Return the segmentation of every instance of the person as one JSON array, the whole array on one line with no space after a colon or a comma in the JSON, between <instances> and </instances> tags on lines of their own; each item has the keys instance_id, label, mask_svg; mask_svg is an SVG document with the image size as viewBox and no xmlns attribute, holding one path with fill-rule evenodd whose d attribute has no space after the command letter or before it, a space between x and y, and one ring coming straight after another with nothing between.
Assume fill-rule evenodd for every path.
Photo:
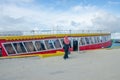
<instances>
[{"instance_id":1,"label":"person","mask_svg":"<svg viewBox=\"0 0 120 80\"><path fill-rule=\"evenodd\" d=\"M63 42L63 48L65 53L63 58L65 59L69 58L68 57L69 52L70 42L67 36L65 36Z\"/></svg>"}]
</instances>

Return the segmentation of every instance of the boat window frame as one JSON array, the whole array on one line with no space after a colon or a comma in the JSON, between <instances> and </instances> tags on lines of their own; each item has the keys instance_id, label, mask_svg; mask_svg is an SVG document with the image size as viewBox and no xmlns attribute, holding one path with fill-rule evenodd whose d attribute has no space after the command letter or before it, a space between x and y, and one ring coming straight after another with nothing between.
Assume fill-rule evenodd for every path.
<instances>
[{"instance_id":1,"label":"boat window frame","mask_svg":"<svg viewBox=\"0 0 120 80\"><path fill-rule=\"evenodd\" d=\"M92 35L90 38L92 42L91 43L91 44L95 44L94 37Z\"/></svg>"},{"instance_id":2,"label":"boat window frame","mask_svg":"<svg viewBox=\"0 0 120 80\"><path fill-rule=\"evenodd\" d=\"M61 49L62 47L61 42L60 44L60 39L56 38L56 39L52 39L53 44L56 50L57 49ZM58 41L59 42L58 45L61 45L58 47L56 47L57 44L55 44L54 40L56 41L57 39Z\"/></svg>"},{"instance_id":3,"label":"boat window frame","mask_svg":"<svg viewBox=\"0 0 120 80\"><path fill-rule=\"evenodd\" d=\"M44 40L34 40L34 46L36 47L36 51L41 52L47 50L46 47L45 42L44 44ZM38 50L38 49L35 43L37 41L41 42L44 47L40 46L44 49L41 50Z\"/></svg>"},{"instance_id":4,"label":"boat window frame","mask_svg":"<svg viewBox=\"0 0 120 80\"><path fill-rule=\"evenodd\" d=\"M68 38L70 42L70 47L73 47L73 40L72 42L73 38L74 37L68 37Z\"/></svg>"},{"instance_id":5,"label":"boat window frame","mask_svg":"<svg viewBox=\"0 0 120 80\"><path fill-rule=\"evenodd\" d=\"M63 41L60 40L65 40L63 38L59 38L60 43L62 48L63 48Z\"/></svg>"},{"instance_id":6,"label":"boat window frame","mask_svg":"<svg viewBox=\"0 0 120 80\"><path fill-rule=\"evenodd\" d=\"M97 42L97 43L101 43L100 42L99 36L96 36Z\"/></svg>"},{"instance_id":7,"label":"boat window frame","mask_svg":"<svg viewBox=\"0 0 120 80\"><path fill-rule=\"evenodd\" d=\"M83 37L80 37L79 40L79 45L82 46L83 46L83 40L82 42Z\"/></svg>"},{"instance_id":8,"label":"boat window frame","mask_svg":"<svg viewBox=\"0 0 120 80\"><path fill-rule=\"evenodd\" d=\"M2 48L0 46L0 58L2 55Z\"/></svg>"},{"instance_id":9,"label":"boat window frame","mask_svg":"<svg viewBox=\"0 0 120 80\"><path fill-rule=\"evenodd\" d=\"M103 36L99 36L100 42L101 44L103 42L102 37Z\"/></svg>"},{"instance_id":10,"label":"boat window frame","mask_svg":"<svg viewBox=\"0 0 120 80\"><path fill-rule=\"evenodd\" d=\"M106 36L106 41L108 41L109 40L109 36L107 34Z\"/></svg>"},{"instance_id":11,"label":"boat window frame","mask_svg":"<svg viewBox=\"0 0 120 80\"><path fill-rule=\"evenodd\" d=\"M95 44L98 44L97 36L94 36Z\"/></svg>"},{"instance_id":12,"label":"boat window frame","mask_svg":"<svg viewBox=\"0 0 120 80\"><path fill-rule=\"evenodd\" d=\"M85 37L86 45L90 45L91 44L90 41L89 37Z\"/></svg>"},{"instance_id":13,"label":"boat window frame","mask_svg":"<svg viewBox=\"0 0 120 80\"><path fill-rule=\"evenodd\" d=\"M45 44L46 46L46 50L54 50L55 48L54 44L53 43L52 39L46 39L44 41ZM45 41L47 41L48 40L48 45L47 47L46 43L47 44ZM49 44L49 40L51 43ZM50 47L49 49L48 46ZM51 46L52 44L52 48Z\"/></svg>"},{"instance_id":14,"label":"boat window frame","mask_svg":"<svg viewBox=\"0 0 120 80\"><path fill-rule=\"evenodd\" d=\"M106 43L106 39L105 36L102 37L104 43L105 41Z\"/></svg>"},{"instance_id":15,"label":"boat window frame","mask_svg":"<svg viewBox=\"0 0 120 80\"><path fill-rule=\"evenodd\" d=\"M89 41L89 45L93 44L91 42L91 41L90 37L87 37Z\"/></svg>"},{"instance_id":16,"label":"boat window frame","mask_svg":"<svg viewBox=\"0 0 120 80\"><path fill-rule=\"evenodd\" d=\"M36 50L32 40L30 41L23 41L23 43L27 51L27 53L31 53L36 52L38 51ZM24 43L29 43L27 42L32 42L34 49L34 51L28 51L28 49Z\"/></svg>"},{"instance_id":17,"label":"boat window frame","mask_svg":"<svg viewBox=\"0 0 120 80\"><path fill-rule=\"evenodd\" d=\"M27 53L26 49L22 41L20 42L12 42L13 45L15 49L17 54L22 54ZM22 50L23 51L24 48L25 52L23 52L18 53L18 51L15 46L14 44L18 44L16 43L22 44L22 46L23 48L21 48Z\"/></svg>"},{"instance_id":18,"label":"boat window frame","mask_svg":"<svg viewBox=\"0 0 120 80\"><path fill-rule=\"evenodd\" d=\"M63 48L64 45L64 41L63 43L64 39L65 38L60 38L60 41L62 45Z\"/></svg>"},{"instance_id":19,"label":"boat window frame","mask_svg":"<svg viewBox=\"0 0 120 80\"><path fill-rule=\"evenodd\" d=\"M111 35L108 35L108 40L111 40Z\"/></svg>"},{"instance_id":20,"label":"boat window frame","mask_svg":"<svg viewBox=\"0 0 120 80\"><path fill-rule=\"evenodd\" d=\"M5 42L7 43L2 43L2 45L7 55L16 55L17 54L15 50L16 49L12 47L14 47L12 44L12 42ZM9 54L8 51L5 46L6 44L10 44L11 45L13 50L14 50L14 53L13 54Z\"/></svg>"},{"instance_id":21,"label":"boat window frame","mask_svg":"<svg viewBox=\"0 0 120 80\"><path fill-rule=\"evenodd\" d=\"M83 40L85 44L86 47L87 43L85 39L85 37L83 37Z\"/></svg>"}]
</instances>

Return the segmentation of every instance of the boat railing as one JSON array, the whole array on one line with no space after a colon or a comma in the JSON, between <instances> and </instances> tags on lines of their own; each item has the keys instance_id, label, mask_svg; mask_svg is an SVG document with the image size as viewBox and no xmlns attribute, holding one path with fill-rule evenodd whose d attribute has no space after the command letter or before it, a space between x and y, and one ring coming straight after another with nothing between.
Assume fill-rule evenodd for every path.
<instances>
[{"instance_id":1,"label":"boat railing","mask_svg":"<svg viewBox=\"0 0 120 80\"><path fill-rule=\"evenodd\" d=\"M27 35L39 35L42 34L40 35L45 34L74 34L87 33L111 33L103 30L32 30L30 31L3 31L5 32L1 31L0 32L0 36L14 36Z\"/></svg>"}]
</instances>

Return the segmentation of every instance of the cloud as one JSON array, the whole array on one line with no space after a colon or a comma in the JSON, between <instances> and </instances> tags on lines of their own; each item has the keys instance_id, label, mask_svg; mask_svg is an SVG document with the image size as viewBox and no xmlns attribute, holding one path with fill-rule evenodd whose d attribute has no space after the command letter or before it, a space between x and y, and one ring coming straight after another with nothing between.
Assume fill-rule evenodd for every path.
<instances>
[{"instance_id":1,"label":"cloud","mask_svg":"<svg viewBox=\"0 0 120 80\"><path fill-rule=\"evenodd\" d=\"M9 16L2 16L0 19L0 24L7 25L16 24L24 22L24 18L13 18Z\"/></svg>"},{"instance_id":2,"label":"cloud","mask_svg":"<svg viewBox=\"0 0 120 80\"><path fill-rule=\"evenodd\" d=\"M0 17L0 26L1 26L0 30L18 30L16 29L23 30L29 30L34 29L35 25L36 26L44 28L42 27L46 26L47 29L47 22L46 24L47 20L45 23L45 20L49 18L46 17L49 16L45 13L48 13L40 10L38 11L33 9L21 7L17 6L19 5L10 4L6 6L4 5L5 6L0 6L0 12L1 10ZM5 28L7 29L4 29Z\"/></svg>"},{"instance_id":3,"label":"cloud","mask_svg":"<svg viewBox=\"0 0 120 80\"><path fill-rule=\"evenodd\" d=\"M120 23L120 17L114 16L116 15L111 14L106 11L102 10L99 8L95 6L89 5L84 6L82 5L77 5L73 6L68 9L64 11L60 11L56 9L57 10L52 9L52 10L46 7L42 7L34 4L34 0L5 0L7 1L7 5L5 2L4 4L0 6L0 11L3 13L0 13L0 30L25 30L40 29L59 29L64 30L62 29L81 30L108 30L112 32L116 32L117 30L119 33ZM23 4L27 4L28 3L27 7ZM32 7L29 7L30 6Z\"/></svg>"},{"instance_id":4,"label":"cloud","mask_svg":"<svg viewBox=\"0 0 120 80\"><path fill-rule=\"evenodd\" d=\"M112 39L120 39L120 33L116 32L117 33L112 33L111 36Z\"/></svg>"},{"instance_id":5,"label":"cloud","mask_svg":"<svg viewBox=\"0 0 120 80\"><path fill-rule=\"evenodd\" d=\"M75 6L74 6L70 9L74 12L78 12L76 13L81 12L79 13L83 12L87 12L85 11L90 12L97 10L97 7L96 6L86 5L77 5Z\"/></svg>"},{"instance_id":6,"label":"cloud","mask_svg":"<svg viewBox=\"0 0 120 80\"><path fill-rule=\"evenodd\" d=\"M4 3L7 4L5 3L11 4L12 3L16 4L21 3L19 4L27 3L31 3L35 1L36 0L0 0L0 1L3 5Z\"/></svg>"},{"instance_id":7,"label":"cloud","mask_svg":"<svg viewBox=\"0 0 120 80\"><path fill-rule=\"evenodd\" d=\"M108 4L113 5L120 5L120 1L108 1Z\"/></svg>"},{"instance_id":8,"label":"cloud","mask_svg":"<svg viewBox=\"0 0 120 80\"><path fill-rule=\"evenodd\" d=\"M111 32L119 32L120 26L119 22L120 24L120 17L115 16L111 14L104 12L101 13L97 13L96 15L92 20L93 25L94 25L99 28L102 29L107 30Z\"/></svg>"}]
</instances>

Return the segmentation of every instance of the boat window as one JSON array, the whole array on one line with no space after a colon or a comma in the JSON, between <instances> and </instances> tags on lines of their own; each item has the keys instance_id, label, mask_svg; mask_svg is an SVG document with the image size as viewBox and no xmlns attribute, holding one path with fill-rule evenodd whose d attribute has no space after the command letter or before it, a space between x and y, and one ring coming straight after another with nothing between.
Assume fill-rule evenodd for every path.
<instances>
[{"instance_id":1,"label":"boat window","mask_svg":"<svg viewBox=\"0 0 120 80\"><path fill-rule=\"evenodd\" d=\"M22 53L26 52L26 51L22 43L13 43L14 46L17 52L18 53Z\"/></svg>"},{"instance_id":2,"label":"boat window","mask_svg":"<svg viewBox=\"0 0 120 80\"><path fill-rule=\"evenodd\" d=\"M60 39L62 44L64 44L64 39L62 39L64 38Z\"/></svg>"},{"instance_id":3,"label":"boat window","mask_svg":"<svg viewBox=\"0 0 120 80\"><path fill-rule=\"evenodd\" d=\"M38 51L45 50L45 45L44 47L43 41L35 41L35 45Z\"/></svg>"},{"instance_id":4,"label":"boat window","mask_svg":"<svg viewBox=\"0 0 120 80\"><path fill-rule=\"evenodd\" d=\"M106 37L104 35L104 41L106 41Z\"/></svg>"},{"instance_id":5,"label":"boat window","mask_svg":"<svg viewBox=\"0 0 120 80\"><path fill-rule=\"evenodd\" d=\"M4 44L4 46L8 54L16 54L11 44L9 42L8 44Z\"/></svg>"},{"instance_id":6,"label":"boat window","mask_svg":"<svg viewBox=\"0 0 120 80\"><path fill-rule=\"evenodd\" d=\"M80 37L79 45L82 45L82 42Z\"/></svg>"},{"instance_id":7,"label":"boat window","mask_svg":"<svg viewBox=\"0 0 120 80\"><path fill-rule=\"evenodd\" d=\"M101 42L100 39L99 35L98 37L97 35L97 41L100 42Z\"/></svg>"},{"instance_id":8,"label":"boat window","mask_svg":"<svg viewBox=\"0 0 120 80\"><path fill-rule=\"evenodd\" d=\"M108 40L111 40L111 36L109 34L108 36Z\"/></svg>"},{"instance_id":9,"label":"boat window","mask_svg":"<svg viewBox=\"0 0 120 80\"><path fill-rule=\"evenodd\" d=\"M108 36L104 36L106 37L106 41L108 41Z\"/></svg>"},{"instance_id":10,"label":"boat window","mask_svg":"<svg viewBox=\"0 0 120 80\"><path fill-rule=\"evenodd\" d=\"M89 40L86 36L85 38L87 44L90 44Z\"/></svg>"},{"instance_id":11,"label":"boat window","mask_svg":"<svg viewBox=\"0 0 120 80\"><path fill-rule=\"evenodd\" d=\"M105 35L104 37L103 35L102 39L105 43L106 40Z\"/></svg>"},{"instance_id":12,"label":"boat window","mask_svg":"<svg viewBox=\"0 0 120 80\"><path fill-rule=\"evenodd\" d=\"M105 41L107 41L106 35L104 38L105 38Z\"/></svg>"},{"instance_id":13,"label":"boat window","mask_svg":"<svg viewBox=\"0 0 120 80\"><path fill-rule=\"evenodd\" d=\"M2 55L2 48L0 48L0 58Z\"/></svg>"},{"instance_id":14,"label":"boat window","mask_svg":"<svg viewBox=\"0 0 120 80\"><path fill-rule=\"evenodd\" d=\"M79 38L79 45L83 45L83 38L81 38L83 37Z\"/></svg>"},{"instance_id":15,"label":"boat window","mask_svg":"<svg viewBox=\"0 0 120 80\"><path fill-rule=\"evenodd\" d=\"M82 45L86 45L85 37L84 37L80 40L82 40Z\"/></svg>"},{"instance_id":16,"label":"boat window","mask_svg":"<svg viewBox=\"0 0 120 80\"><path fill-rule=\"evenodd\" d=\"M108 36L106 36L106 41L108 41Z\"/></svg>"},{"instance_id":17,"label":"boat window","mask_svg":"<svg viewBox=\"0 0 120 80\"><path fill-rule=\"evenodd\" d=\"M71 48L73 43L72 42L73 38L72 40L72 37L67 38L70 40L70 48Z\"/></svg>"},{"instance_id":18,"label":"boat window","mask_svg":"<svg viewBox=\"0 0 120 80\"><path fill-rule=\"evenodd\" d=\"M47 49L53 49L54 48L51 40L45 40L45 42Z\"/></svg>"},{"instance_id":19,"label":"boat window","mask_svg":"<svg viewBox=\"0 0 120 80\"><path fill-rule=\"evenodd\" d=\"M95 36L94 39L95 43L98 43L97 38Z\"/></svg>"},{"instance_id":20,"label":"boat window","mask_svg":"<svg viewBox=\"0 0 120 80\"><path fill-rule=\"evenodd\" d=\"M91 40L90 37L87 37L87 38L89 42L89 44L91 44Z\"/></svg>"},{"instance_id":21,"label":"boat window","mask_svg":"<svg viewBox=\"0 0 120 80\"><path fill-rule=\"evenodd\" d=\"M91 44L95 44L94 43L93 37L90 37Z\"/></svg>"},{"instance_id":22,"label":"boat window","mask_svg":"<svg viewBox=\"0 0 120 80\"><path fill-rule=\"evenodd\" d=\"M64 43L64 39L62 37L60 40L62 44L62 47Z\"/></svg>"},{"instance_id":23,"label":"boat window","mask_svg":"<svg viewBox=\"0 0 120 80\"><path fill-rule=\"evenodd\" d=\"M61 45L58 39L54 39L56 40L53 40L53 42L55 46L55 48L61 48Z\"/></svg>"},{"instance_id":24,"label":"boat window","mask_svg":"<svg viewBox=\"0 0 120 80\"><path fill-rule=\"evenodd\" d=\"M98 37L100 38L100 42L102 42L102 36Z\"/></svg>"},{"instance_id":25,"label":"boat window","mask_svg":"<svg viewBox=\"0 0 120 80\"><path fill-rule=\"evenodd\" d=\"M81 38L80 39L80 45L85 45L85 41L83 37Z\"/></svg>"},{"instance_id":26,"label":"boat window","mask_svg":"<svg viewBox=\"0 0 120 80\"><path fill-rule=\"evenodd\" d=\"M95 43L94 37L90 37L92 45L93 44Z\"/></svg>"},{"instance_id":27,"label":"boat window","mask_svg":"<svg viewBox=\"0 0 120 80\"><path fill-rule=\"evenodd\" d=\"M110 40L109 39L107 35L106 37L106 41Z\"/></svg>"},{"instance_id":28,"label":"boat window","mask_svg":"<svg viewBox=\"0 0 120 80\"><path fill-rule=\"evenodd\" d=\"M24 44L28 52L32 52L35 51L35 48L32 42L24 42Z\"/></svg>"},{"instance_id":29,"label":"boat window","mask_svg":"<svg viewBox=\"0 0 120 80\"><path fill-rule=\"evenodd\" d=\"M93 42L91 38L92 37L88 37L89 43L92 44L93 44Z\"/></svg>"}]
</instances>

